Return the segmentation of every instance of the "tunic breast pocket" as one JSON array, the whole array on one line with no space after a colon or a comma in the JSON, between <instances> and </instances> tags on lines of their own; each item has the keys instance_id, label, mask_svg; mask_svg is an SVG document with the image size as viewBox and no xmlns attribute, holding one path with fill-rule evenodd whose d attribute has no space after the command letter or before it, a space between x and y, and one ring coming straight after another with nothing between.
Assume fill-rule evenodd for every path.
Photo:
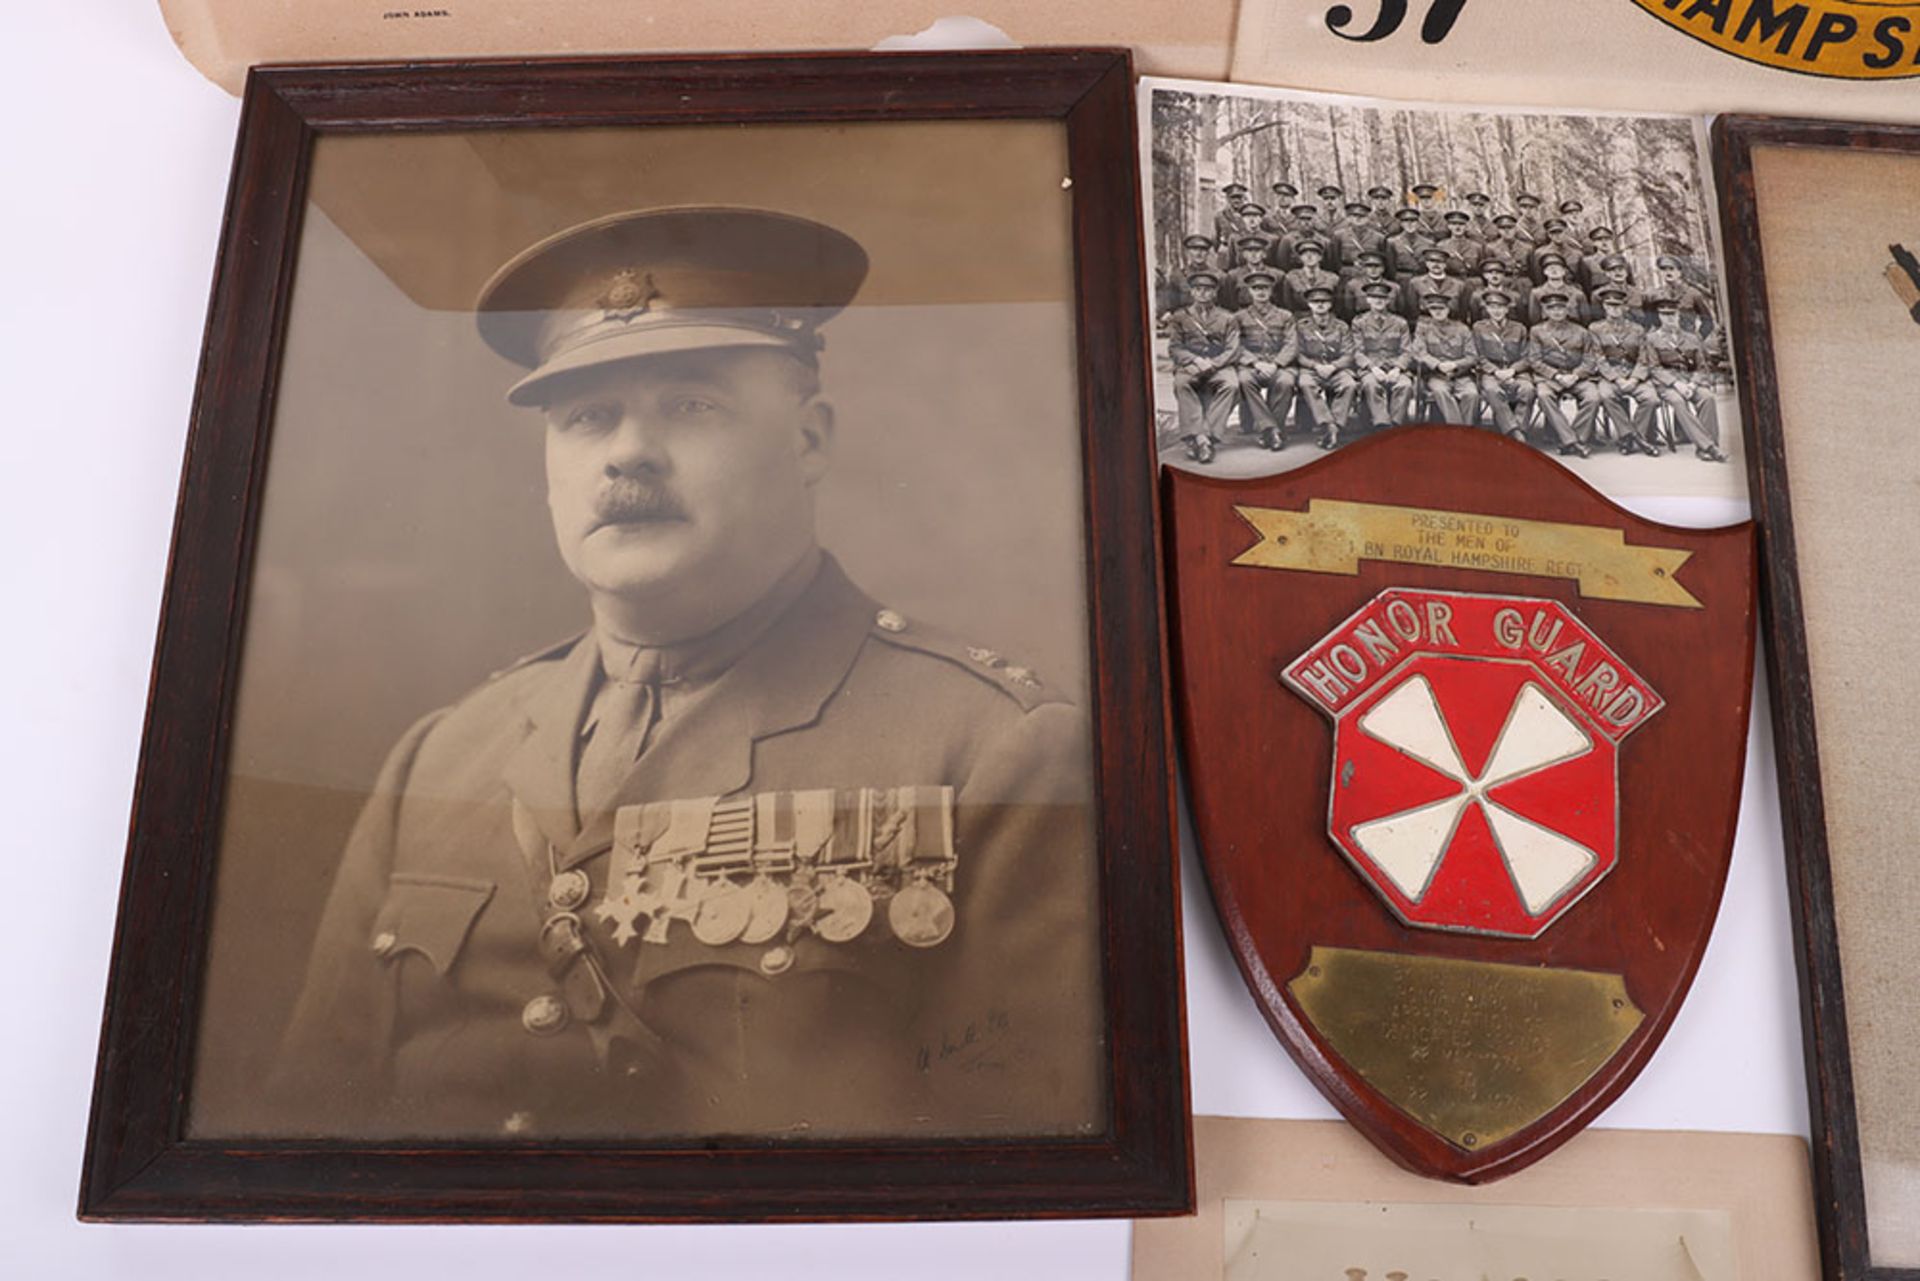
<instances>
[{"instance_id":1,"label":"tunic breast pocket","mask_svg":"<svg viewBox=\"0 0 1920 1281\"><path fill-rule=\"evenodd\" d=\"M398 1011L402 1020L411 1024L446 1007L452 999L452 975L477 918L494 893L495 884L482 880L429 874L396 872L390 876L387 896L376 919L372 947L394 972Z\"/></svg>"}]
</instances>

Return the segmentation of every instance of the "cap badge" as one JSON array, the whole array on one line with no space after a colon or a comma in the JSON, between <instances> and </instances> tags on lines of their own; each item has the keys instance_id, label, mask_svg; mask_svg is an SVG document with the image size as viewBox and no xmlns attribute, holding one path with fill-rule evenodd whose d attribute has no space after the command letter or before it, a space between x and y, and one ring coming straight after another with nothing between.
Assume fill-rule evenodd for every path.
<instances>
[{"instance_id":1,"label":"cap badge","mask_svg":"<svg viewBox=\"0 0 1920 1281\"><path fill-rule=\"evenodd\" d=\"M650 272L638 272L628 267L618 272L596 302L607 320L626 321L650 311L652 302L662 296Z\"/></svg>"}]
</instances>

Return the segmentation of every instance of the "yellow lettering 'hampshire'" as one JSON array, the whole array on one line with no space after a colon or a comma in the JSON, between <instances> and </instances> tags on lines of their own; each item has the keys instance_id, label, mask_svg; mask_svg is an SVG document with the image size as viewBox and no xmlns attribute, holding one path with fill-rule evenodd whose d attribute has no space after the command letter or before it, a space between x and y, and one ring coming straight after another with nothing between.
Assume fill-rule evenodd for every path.
<instances>
[{"instance_id":1,"label":"yellow lettering 'hampshire'","mask_svg":"<svg viewBox=\"0 0 1920 1281\"><path fill-rule=\"evenodd\" d=\"M1641 8L1675 28L1729 54L1763 65L1796 72L1850 79L1890 79L1920 75L1920 0L1633 0Z\"/></svg>"},{"instance_id":2,"label":"yellow lettering 'hampshire'","mask_svg":"<svg viewBox=\"0 0 1920 1281\"><path fill-rule=\"evenodd\" d=\"M1576 580L1584 597L1699 609L1701 603L1677 581L1677 571L1693 554L1684 549L1627 545L1621 529L1314 498L1305 512L1237 505L1235 511L1259 534L1259 541L1232 560L1235 565L1335 574L1357 574L1362 559Z\"/></svg>"}]
</instances>

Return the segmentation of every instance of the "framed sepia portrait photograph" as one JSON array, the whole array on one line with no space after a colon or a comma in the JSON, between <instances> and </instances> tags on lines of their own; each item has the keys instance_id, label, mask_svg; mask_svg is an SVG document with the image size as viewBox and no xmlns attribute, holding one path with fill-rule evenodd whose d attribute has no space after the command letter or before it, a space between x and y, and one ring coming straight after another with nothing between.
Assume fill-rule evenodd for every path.
<instances>
[{"instance_id":1,"label":"framed sepia portrait photograph","mask_svg":"<svg viewBox=\"0 0 1920 1281\"><path fill-rule=\"evenodd\" d=\"M1120 50L948 53L256 68L248 83L162 614L80 1203L86 1218L737 1220L1177 1213L1191 1204L1174 839L1130 62Z\"/></svg>"},{"instance_id":2,"label":"framed sepia portrait photograph","mask_svg":"<svg viewBox=\"0 0 1920 1281\"><path fill-rule=\"evenodd\" d=\"M1828 1281L1920 1279L1920 1120L1912 1106L1912 1067L1920 1048L1920 1011L1911 994L1920 969L1911 938L1920 895L1908 867L1913 836L1908 784L1920 767L1911 727L1920 715L1920 690L1904 663L1920 613L1903 583L1920 531L1912 496L1920 455L1911 420L1920 377L1920 128L1726 115L1715 124L1716 161L1723 190L1735 321L1746 351L1741 389L1753 422L1752 491L1762 542L1762 593L1785 838L1799 963L1823 1271Z\"/></svg>"}]
</instances>

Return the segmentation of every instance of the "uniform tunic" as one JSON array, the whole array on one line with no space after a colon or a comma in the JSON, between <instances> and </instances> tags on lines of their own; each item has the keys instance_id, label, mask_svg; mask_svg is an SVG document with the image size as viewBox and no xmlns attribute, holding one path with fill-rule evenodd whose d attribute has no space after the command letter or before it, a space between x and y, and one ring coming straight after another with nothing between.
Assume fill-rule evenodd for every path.
<instances>
[{"instance_id":1,"label":"uniform tunic","mask_svg":"<svg viewBox=\"0 0 1920 1281\"><path fill-rule=\"evenodd\" d=\"M737 658L662 720L609 804L581 811L575 755L602 677L601 649L588 636L521 662L414 726L391 753L344 852L271 1092L285 1120L273 1133L358 1137L615 1136L1087 1132L1101 1123L1099 988L1086 717L1029 673L877 608L828 557ZM936 947L913 948L892 934L884 907L857 936L837 944L811 932L709 946L674 919L660 942L618 941L592 906L605 900L621 809L654 802L769 804L811 788L849 799L868 789L952 790L954 932ZM590 886L570 928L554 930L553 888L578 871Z\"/></svg>"}]
</instances>

